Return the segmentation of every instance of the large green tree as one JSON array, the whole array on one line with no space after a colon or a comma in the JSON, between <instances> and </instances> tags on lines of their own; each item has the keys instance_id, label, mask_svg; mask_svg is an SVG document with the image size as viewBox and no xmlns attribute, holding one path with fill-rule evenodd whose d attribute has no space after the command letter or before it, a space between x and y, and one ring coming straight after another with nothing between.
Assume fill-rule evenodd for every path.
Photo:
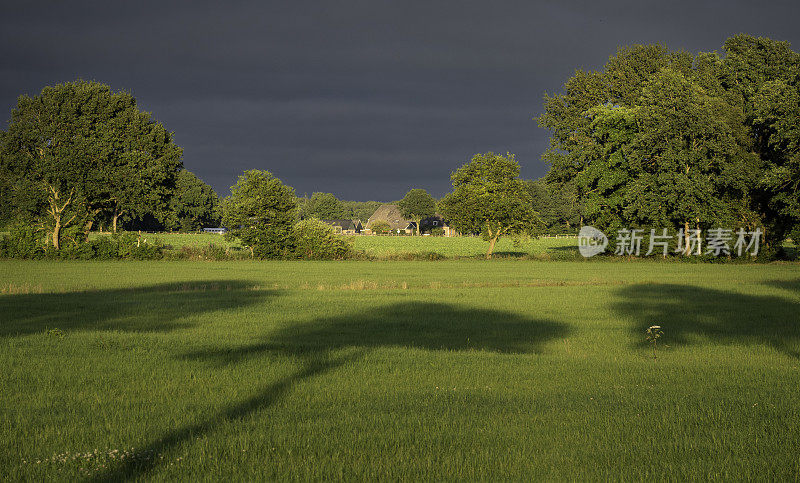
<instances>
[{"instance_id":1,"label":"large green tree","mask_svg":"<svg viewBox=\"0 0 800 483\"><path fill-rule=\"evenodd\" d=\"M743 111L748 134L749 147L759 157L761 164L758 183L752 194L755 208L764 220L768 232L778 239L788 234L792 227L800 225L800 54L792 50L788 42L740 34L730 38L724 43L725 57L720 66L720 80L731 98Z\"/></svg>"},{"instance_id":2,"label":"large green tree","mask_svg":"<svg viewBox=\"0 0 800 483\"><path fill-rule=\"evenodd\" d=\"M565 93L545 98L545 112L539 119L540 125L552 130L551 147L543 157L551 166L545 180L554 185L574 184L588 222L609 229L640 226L696 228L723 226L765 229L773 241L779 241L800 218L798 207L798 112L798 58L785 43L739 35L726 41L724 59L713 53L691 54L671 51L660 45L636 46L619 50L600 72L578 72L565 84Z\"/></svg>"},{"instance_id":3,"label":"large green tree","mask_svg":"<svg viewBox=\"0 0 800 483\"><path fill-rule=\"evenodd\" d=\"M15 217L38 219L48 231L52 245L59 249L63 231L78 231L86 238L97 216L106 210L115 219L124 213L135 215L149 213L159 216L163 215L174 186L175 177L182 166L181 160L182 150L172 142L172 136L160 123L153 121L148 113L139 111L134 98L126 92L112 92L108 86L95 82L75 81L44 88L37 97L21 96L12 112L8 129L0 139L0 173L12 182L4 184L4 201L12 203Z\"/></svg>"},{"instance_id":4,"label":"large green tree","mask_svg":"<svg viewBox=\"0 0 800 483\"><path fill-rule=\"evenodd\" d=\"M292 229L295 218L296 201L294 189L285 185L268 171L256 170L247 170L231 189L231 195L224 199L221 204L223 216L222 223L228 230L226 237L240 239L243 245L250 247L252 255L257 258L283 258L289 256L293 249Z\"/></svg>"},{"instance_id":5,"label":"large green tree","mask_svg":"<svg viewBox=\"0 0 800 483\"><path fill-rule=\"evenodd\" d=\"M489 241L486 258L491 258L496 242L503 236L519 234L530 231L539 220L538 215L533 209L531 195L525 182L519 178L520 167L512 153L505 156L490 152L483 154L477 154L467 163L451 175L453 191L445 196L439 203L439 210L457 231L464 233L481 233L485 239Z\"/></svg>"},{"instance_id":6,"label":"large green tree","mask_svg":"<svg viewBox=\"0 0 800 483\"><path fill-rule=\"evenodd\" d=\"M398 202L398 208L400 209L402 216L415 222L417 235L421 235L421 225L422 219L432 216L436 213L436 200L423 189L410 189L403 199Z\"/></svg>"}]
</instances>

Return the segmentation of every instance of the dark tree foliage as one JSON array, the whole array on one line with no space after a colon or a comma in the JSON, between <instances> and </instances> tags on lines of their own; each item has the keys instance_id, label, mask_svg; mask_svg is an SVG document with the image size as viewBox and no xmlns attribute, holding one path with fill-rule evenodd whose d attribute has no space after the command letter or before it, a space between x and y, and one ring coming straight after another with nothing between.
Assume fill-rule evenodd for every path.
<instances>
[{"instance_id":1,"label":"dark tree foliage","mask_svg":"<svg viewBox=\"0 0 800 483\"><path fill-rule=\"evenodd\" d=\"M398 202L398 208L400 209L402 216L415 222L417 235L421 235L421 225L422 219L432 216L436 213L436 200L423 189L412 189L407 193L403 199Z\"/></svg>"},{"instance_id":2,"label":"dark tree foliage","mask_svg":"<svg viewBox=\"0 0 800 483\"><path fill-rule=\"evenodd\" d=\"M298 208L297 213L300 219L312 218L325 219L339 219L360 220L364 225L372 215L383 203L376 201L354 201L338 200L332 193L314 193L311 198L305 197L297 199Z\"/></svg>"},{"instance_id":3,"label":"dark tree foliage","mask_svg":"<svg viewBox=\"0 0 800 483\"><path fill-rule=\"evenodd\" d=\"M580 227L582 216L581 207L574 181L560 184L548 183L543 179L527 181L527 187L531 196L533 209L538 213L545 231L556 234L573 233Z\"/></svg>"},{"instance_id":4,"label":"dark tree foliage","mask_svg":"<svg viewBox=\"0 0 800 483\"><path fill-rule=\"evenodd\" d=\"M169 214L165 224L167 229L186 232L199 230L205 227L214 227L220 224L219 198L212 188L192 173L184 169L179 172L176 182L176 188L169 205Z\"/></svg>"},{"instance_id":5,"label":"dark tree foliage","mask_svg":"<svg viewBox=\"0 0 800 483\"><path fill-rule=\"evenodd\" d=\"M383 203L376 201L342 201L344 208L344 219L360 220L365 226L369 219Z\"/></svg>"},{"instance_id":6,"label":"dark tree foliage","mask_svg":"<svg viewBox=\"0 0 800 483\"><path fill-rule=\"evenodd\" d=\"M585 221L605 229L636 226L709 228L722 226L764 230L773 244L782 240L800 219L800 57L785 43L740 34L726 41L724 58L714 53L689 54L670 50L660 45L639 45L619 50L600 72L578 72L566 82L564 93L545 97L545 111L538 123L552 131L551 147L542 158L552 165L545 179L549 187L574 186Z\"/></svg>"},{"instance_id":7,"label":"dark tree foliage","mask_svg":"<svg viewBox=\"0 0 800 483\"><path fill-rule=\"evenodd\" d=\"M301 218L334 219L344 219L345 215L344 207L341 201L337 199L335 195L331 193L315 192L310 198L304 199L299 203L298 210Z\"/></svg>"}]
</instances>

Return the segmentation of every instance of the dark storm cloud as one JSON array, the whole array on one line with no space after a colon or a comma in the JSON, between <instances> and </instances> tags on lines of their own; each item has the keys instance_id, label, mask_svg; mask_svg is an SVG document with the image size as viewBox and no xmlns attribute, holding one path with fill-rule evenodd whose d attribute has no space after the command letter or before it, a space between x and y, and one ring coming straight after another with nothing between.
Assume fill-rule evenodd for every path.
<instances>
[{"instance_id":1,"label":"dark storm cloud","mask_svg":"<svg viewBox=\"0 0 800 483\"><path fill-rule=\"evenodd\" d=\"M184 150L184 164L224 195L244 169L269 169L302 194L329 190L346 199L398 199L411 187L423 187L440 196L449 189L449 173L478 151L516 152L526 177L539 177L547 168L539 161L549 135L531 119L541 112L544 92L557 92L576 68L599 69L619 45L656 42L693 52L719 50L726 37L741 32L800 43L796 22L800 9L792 2L659 2L565 2L367 1L361 2L196 3L27 3L4 7L0 22L0 110L9 113L19 93L36 94L45 85L81 78L94 79L134 93L140 104L170 129Z\"/></svg>"}]
</instances>

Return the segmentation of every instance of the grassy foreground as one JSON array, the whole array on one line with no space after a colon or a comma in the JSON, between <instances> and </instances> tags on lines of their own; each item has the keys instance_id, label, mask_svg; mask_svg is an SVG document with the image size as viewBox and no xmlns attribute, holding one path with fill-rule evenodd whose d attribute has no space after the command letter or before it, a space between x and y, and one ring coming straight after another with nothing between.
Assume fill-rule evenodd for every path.
<instances>
[{"instance_id":1,"label":"grassy foreground","mask_svg":"<svg viewBox=\"0 0 800 483\"><path fill-rule=\"evenodd\" d=\"M147 479L167 480L318 479L725 479L794 480L800 478L800 264L699 265L646 262L541 262L498 260L421 262L0 262L0 480ZM661 324L665 334L655 360L643 340L646 327Z\"/></svg>"}]
</instances>

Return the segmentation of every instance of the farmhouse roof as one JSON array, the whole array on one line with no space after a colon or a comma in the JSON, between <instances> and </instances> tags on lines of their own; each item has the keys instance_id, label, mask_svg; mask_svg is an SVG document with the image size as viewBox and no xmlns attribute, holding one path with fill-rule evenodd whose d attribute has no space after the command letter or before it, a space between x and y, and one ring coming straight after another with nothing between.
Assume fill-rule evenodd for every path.
<instances>
[{"instance_id":1,"label":"farmhouse roof","mask_svg":"<svg viewBox=\"0 0 800 483\"><path fill-rule=\"evenodd\" d=\"M385 221L390 225L390 229L394 230L398 229L402 230L406 229L410 225L411 221L403 217L398 206L394 204L384 204L377 208L377 209L369 219L366 226L369 227L375 222L381 220Z\"/></svg>"}]
</instances>

